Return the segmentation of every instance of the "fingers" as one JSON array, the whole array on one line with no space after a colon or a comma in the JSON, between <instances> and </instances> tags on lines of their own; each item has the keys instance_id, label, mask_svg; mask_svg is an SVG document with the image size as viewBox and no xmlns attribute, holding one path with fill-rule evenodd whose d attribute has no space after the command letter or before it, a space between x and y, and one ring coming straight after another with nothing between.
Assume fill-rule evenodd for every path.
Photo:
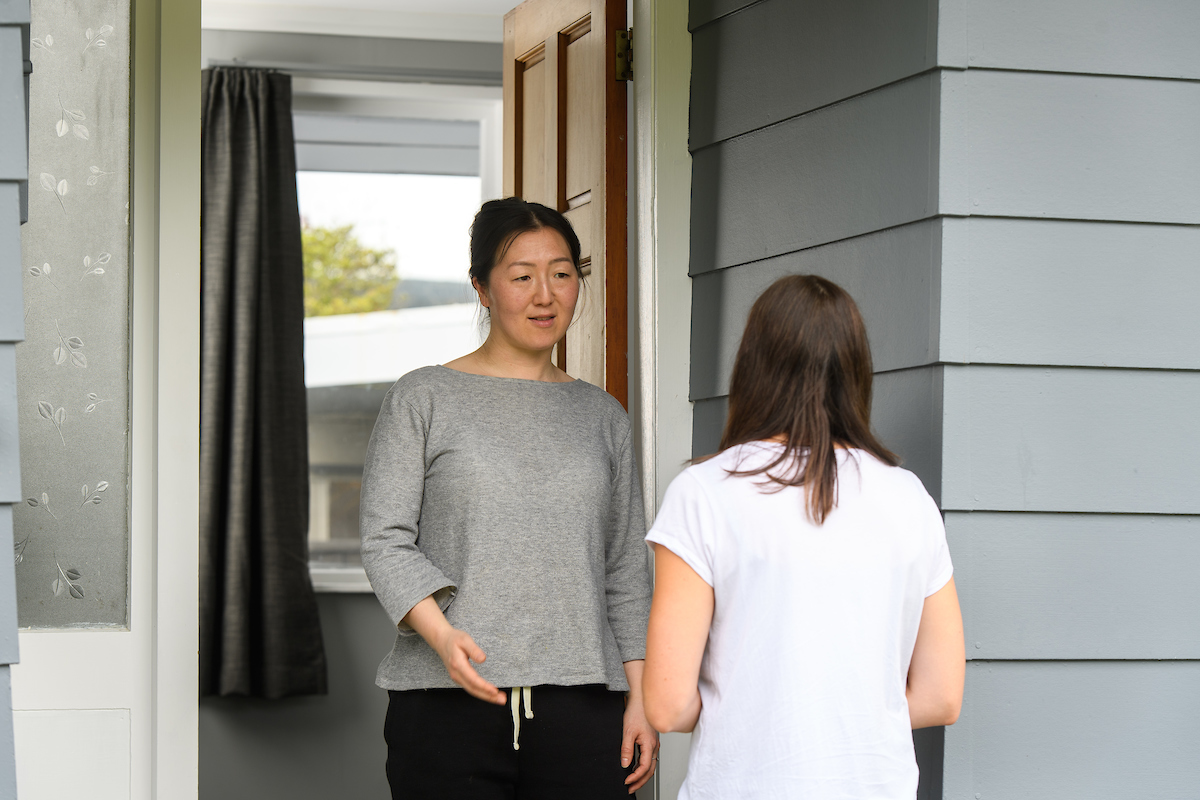
<instances>
[{"instance_id":1,"label":"fingers","mask_svg":"<svg viewBox=\"0 0 1200 800\"><path fill-rule=\"evenodd\" d=\"M644 731L636 736L640 752L639 764L633 773L628 776L625 782L629 787L629 793L632 794L646 784L653 775L657 765L657 757L659 744L657 736L652 733Z\"/></svg>"},{"instance_id":2,"label":"fingers","mask_svg":"<svg viewBox=\"0 0 1200 800\"><path fill-rule=\"evenodd\" d=\"M446 665L451 678L471 695L487 702L502 704L506 702L506 694L493 684L482 678L470 662L482 663L487 657L469 635L464 633L451 645L451 652Z\"/></svg>"}]
</instances>

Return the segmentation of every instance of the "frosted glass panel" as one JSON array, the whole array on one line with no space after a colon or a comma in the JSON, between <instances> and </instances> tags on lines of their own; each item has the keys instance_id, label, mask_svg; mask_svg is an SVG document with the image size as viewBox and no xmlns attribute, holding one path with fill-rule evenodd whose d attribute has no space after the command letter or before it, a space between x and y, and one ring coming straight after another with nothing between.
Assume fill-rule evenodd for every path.
<instances>
[{"instance_id":1,"label":"frosted glass panel","mask_svg":"<svg viewBox=\"0 0 1200 800\"><path fill-rule=\"evenodd\" d=\"M22 230L26 341L17 348L22 493L25 501L13 509L19 624L23 627L126 627L128 618L129 334L129 169L130 5L128 0L32 0L29 220Z\"/></svg>"}]
</instances>

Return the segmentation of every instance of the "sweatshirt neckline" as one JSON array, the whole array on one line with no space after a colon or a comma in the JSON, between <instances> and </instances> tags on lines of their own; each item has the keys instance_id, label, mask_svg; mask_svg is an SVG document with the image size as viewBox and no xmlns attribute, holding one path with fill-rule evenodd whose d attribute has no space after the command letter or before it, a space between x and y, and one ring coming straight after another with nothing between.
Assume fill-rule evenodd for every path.
<instances>
[{"instance_id":1,"label":"sweatshirt neckline","mask_svg":"<svg viewBox=\"0 0 1200 800\"><path fill-rule=\"evenodd\" d=\"M539 380L500 376L482 375L458 370L442 365L434 365L439 369L445 372L477 379L523 384L530 384L546 386L574 386L581 383L582 379L576 378L570 381L543 381Z\"/></svg>"}]
</instances>

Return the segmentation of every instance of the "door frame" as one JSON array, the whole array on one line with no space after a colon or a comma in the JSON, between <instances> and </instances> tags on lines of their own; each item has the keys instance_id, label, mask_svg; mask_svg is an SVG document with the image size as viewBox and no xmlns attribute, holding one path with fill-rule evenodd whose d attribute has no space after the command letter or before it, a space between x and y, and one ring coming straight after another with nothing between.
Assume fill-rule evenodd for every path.
<instances>
[{"instance_id":1,"label":"door frame","mask_svg":"<svg viewBox=\"0 0 1200 800\"><path fill-rule=\"evenodd\" d=\"M633 249L630 304L636 309L630 364L633 421L636 431L647 523L651 522L670 481L682 470L692 454L692 405L690 398L691 311L690 242L691 157L688 147L691 64L691 45L687 0L632 0L634 67L631 131L635 145L631 154L631 244ZM655 780L655 797L674 800L685 775L690 734L663 734L658 769Z\"/></svg>"},{"instance_id":2,"label":"door frame","mask_svg":"<svg viewBox=\"0 0 1200 800\"><path fill-rule=\"evenodd\" d=\"M21 631L21 663L13 668L13 707L15 712L127 712L129 729L129 797L136 800L197 797L198 753L198 551L200 190L200 0L132 0L131 151L131 311L129 616L127 631L86 630ZM51 758L58 764L71 756L56 749Z\"/></svg>"}]
</instances>

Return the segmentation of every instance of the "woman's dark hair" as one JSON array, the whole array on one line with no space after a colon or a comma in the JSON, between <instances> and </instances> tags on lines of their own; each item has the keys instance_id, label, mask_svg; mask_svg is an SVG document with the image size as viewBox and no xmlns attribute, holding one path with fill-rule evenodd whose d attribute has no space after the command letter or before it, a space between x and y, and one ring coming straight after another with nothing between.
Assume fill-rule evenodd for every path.
<instances>
[{"instance_id":1,"label":"woman's dark hair","mask_svg":"<svg viewBox=\"0 0 1200 800\"><path fill-rule=\"evenodd\" d=\"M814 275L792 275L777 280L757 300L751 309L732 373L728 415L720 445L721 451L741 444L781 436L786 440L783 452L768 464L753 469L729 471L734 475L747 476L763 474L781 490L786 486L804 486L808 515L819 525L836 505L837 481L836 445L864 450L888 465L896 466L900 459L882 445L870 431L873 367L865 327L857 306L847 292L833 282Z\"/></svg>"},{"instance_id":2,"label":"woman's dark hair","mask_svg":"<svg viewBox=\"0 0 1200 800\"><path fill-rule=\"evenodd\" d=\"M577 273L580 277L581 246L577 235L563 214L539 203L529 202L517 197L486 201L475 216L470 229L470 263L469 276L486 288L491 271L502 259L516 237L523 233L549 228L558 232L566 242Z\"/></svg>"}]
</instances>

